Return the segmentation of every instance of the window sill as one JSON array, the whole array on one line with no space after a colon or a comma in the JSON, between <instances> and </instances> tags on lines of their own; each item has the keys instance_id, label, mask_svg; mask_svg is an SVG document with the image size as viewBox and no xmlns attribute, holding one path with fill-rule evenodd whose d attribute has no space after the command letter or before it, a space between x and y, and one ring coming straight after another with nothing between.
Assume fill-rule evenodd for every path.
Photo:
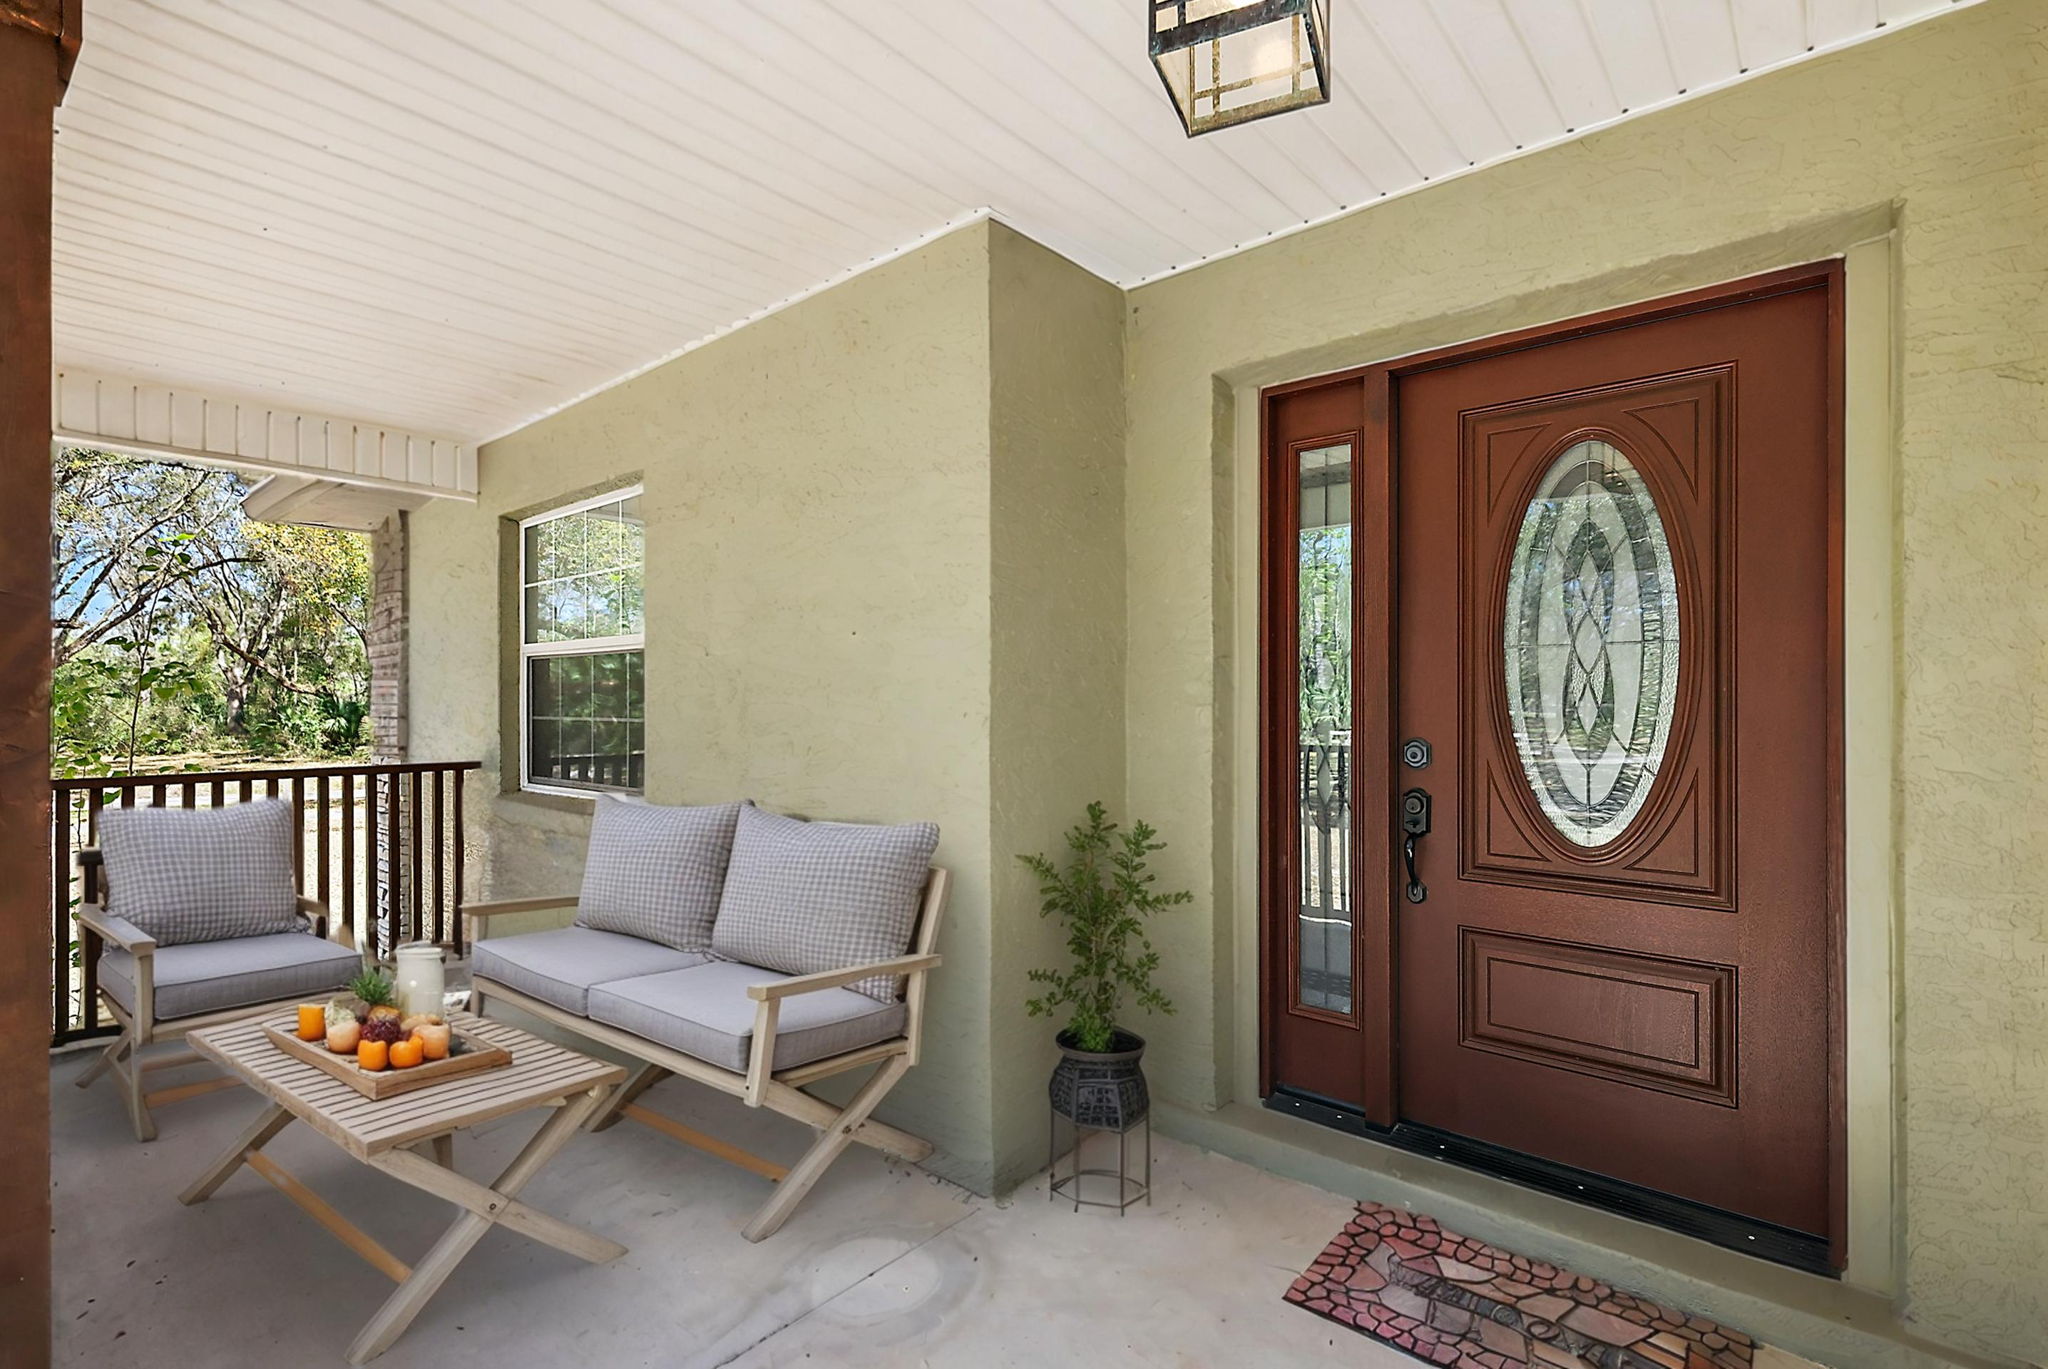
<instances>
[{"instance_id":1,"label":"window sill","mask_svg":"<svg viewBox=\"0 0 2048 1369\"><path fill-rule=\"evenodd\" d=\"M500 794L501 801L541 810L590 816L594 813L596 796L523 789L507 789Z\"/></svg>"}]
</instances>

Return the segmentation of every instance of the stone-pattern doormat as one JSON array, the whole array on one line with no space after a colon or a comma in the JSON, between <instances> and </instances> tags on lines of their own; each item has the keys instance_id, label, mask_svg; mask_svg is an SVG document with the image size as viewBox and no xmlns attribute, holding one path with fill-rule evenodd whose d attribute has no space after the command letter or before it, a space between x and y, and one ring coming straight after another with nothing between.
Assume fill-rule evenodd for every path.
<instances>
[{"instance_id":1,"label":"stone-pattern doormat","mask_svg":"<svg viewBox=\"0 0 2048 1369\"><path fill-rule=\"evenodd\" d=\"M1753 1347L1750 1337L1716 1323L1669 1309L1595 1281L1442 1229L1433 1219L1362 1201L1357 1214L1285 1294L1286 1300L1437 1365L1473 1369L1751 1369Z\"/></svg>"}]
</instances>

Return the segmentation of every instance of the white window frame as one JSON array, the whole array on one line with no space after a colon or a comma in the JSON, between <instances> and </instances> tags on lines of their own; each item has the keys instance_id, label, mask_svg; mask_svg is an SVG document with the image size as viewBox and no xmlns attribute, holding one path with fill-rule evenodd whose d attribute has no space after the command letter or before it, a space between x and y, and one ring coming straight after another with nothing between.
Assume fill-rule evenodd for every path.
<instances>
[{"instance_id":1,"label":"white window frame","mask_svg":"<svg viewBox=\"0 0 2048 1369\"><path fill-rule=\"evenodd\" d=\"M642 549L643 632L639 633L556 642L533 643L527 640L526 530L531 527L644 495L644 485L634 484L544 511L519 521L516 552L519 635L519 689L518 693L519 787L521 792L591 799L602 794L636 795L643 791L617 786L578 786L534 781L530 771L531 720L530 709L531 660L541 657L577 656L629 650L643 652L642 676L644 701L645 545ZM644 742L645 713L643 701L643 746Z\"/></svg>"}]
</instances>

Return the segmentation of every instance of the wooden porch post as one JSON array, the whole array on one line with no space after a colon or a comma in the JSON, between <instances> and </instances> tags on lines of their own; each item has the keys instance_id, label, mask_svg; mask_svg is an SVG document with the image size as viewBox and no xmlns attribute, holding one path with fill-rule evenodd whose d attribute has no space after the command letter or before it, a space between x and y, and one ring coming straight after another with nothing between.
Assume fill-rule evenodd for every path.
<instances>
[{"instance_id":1,"label":"wooden porch post","mask_svg":"<svg viewBox=\"0 0 2048 1369\"><path fill-rule=\"evenodd\" d=\"M52 957L49 732L51 497L51 174L54 106L61 100L80 37L80 0L0 0L0 1043L0 1098L0 1156L0 1334L9 1363L35 1367L50 1362L50 1294L48 1064L39 1045L49 1029Z\"/></svg>"}]
</instances>

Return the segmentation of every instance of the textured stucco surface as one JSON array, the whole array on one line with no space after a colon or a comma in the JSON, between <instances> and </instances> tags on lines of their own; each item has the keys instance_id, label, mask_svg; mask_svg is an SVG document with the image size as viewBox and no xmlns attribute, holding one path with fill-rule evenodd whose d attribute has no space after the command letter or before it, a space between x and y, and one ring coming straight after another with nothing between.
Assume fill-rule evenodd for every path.
<instances>
[{"instance_id":1,"label":"textured stucco surface","mask_svg":"<svg viewBox=\"0 0 2048 1369\"><path fill-rule=\"evenodd\" d=\"M1013 854L1052 849L1089 798L1122 798L1122 294L1009 229L979 223L484 448L478 506L441 505L415 515L412 693L414 754L484 759L469 791L474 894L506 898L576 887L589 828L585 801L502 792L516 760L516 684L510 520L640 478L647 521L648 797L660 803L746 798L804 816L866 821L934 819L944 830L937 857L956 877L932 992L923 1061L885 1104L883 1116L938 1143L933 1168L983 1193L1005 1187L1042 1166L1051 1024L1026 1021L1027 969L1053 960L1061 942ZM561 919L546 913L501 928L508 934Z\"/></svg>"},{"instance_id":2,"label":"textured stucco surface","mask_svg":"<svg viewBox=\"0 0 2048 1369\"><path fill-rule=\"evenodd\" d=\"M1999 0L1368 211L1131 293L1127 331L1128 797L1175 841L1166 867L1217 919L1174 937L1167 960L1182 1003L1226 1005L1235 968L1223 929L1253 912L1233 905L1234 827L1215 800L1233 786L1232 575L1247 563L1230 537L1230 387L1306 375L1619 304L1842 249L1892 226L1898 272L1898 887L1902 933L1902 1257L1906 1317L1958 1346L2038 1361L2048 1355L2048 793L2048 557L2043 557L2048 432L2048 5ZM1157 1038L1155 1081L1163 1092L1206 1106L1226 1095L1232 1013L1190 1013Z\"/></svg>"},{"instance_id":3,"label":"textured stucco surface","mask_svg":"<svg viewBox=\"0 0 2048 1369\"><path fill-rule=\"evenodd\" d=\"M1063 963L1065 938L1060 924L1040 917L1037 882L1014 857L1030 851L1063 857L1062 834L1095 798L1122 812L1124 714L1122 292L1030 240L998 225L991 230L991 439L993 640L990 822L993 857L992 1061L999 1187L1023 1179L1045 1164L1045 1080L1057 1055L1050 1041L1059 1022L1024 1019L1022 1005L1035 992L1028 970Z\"/></svg>"},{"instance_id":4,"label":"textured stucco surface","mask_svg":"<svg viewBox=\"0 0 2048 1369\"><path fill-rule=\"evenodd\" d=\"M709 802L744 797L803 816L866 821L936 820L943 830L937 859L956 876L941 948L949 962L933 980L924 1061L892 1095L884 1115L939 1144L948 1175L985 1191L991 1183L989 1044L990 431L988 237L981 227L964 230L484 448L479 505L422 509L413 522L413 754L484 759L469 795L479 895L509 897L576 887L588 831L587 805L502 793L499 703L502 522L636 472L644 479L647 528L647 795L656 802Z\"/></svg>"},{"instance_id":5,"label":"textured stucco surface","mask_svg":"<svg viewBox=\"0 0 2048 1369\"><path fill-rule=\"evenodd\" d=\"M1826 256L1890 232L1897 287L1897 847L1902 1305L1922 1333L1957 1346L2039 1362L2048 1351L2048 725L2048 559L2042 555L2048 446L2048 5L1994 1L1300 234L1124 296L998 226L970 227L486 448L479 507L436 506L414 515L411 700L414 755L483 756L471 806L482 892L508 897L572 884L588 824L576 807L498 793L501 520L640 472L649 515L650 796L661 802L751 796L811 816L937 819L957 886L924 1062L892 1099L888 1116L939 1141L942 1170L985 1192L1024 1172L1040 1144L1047 1024L1024 1018L1025 972L1055 952L1013 854L1052 848L1083 802L1097 795L1162 827L1162 881L1197 891L1195 907L1156 929L1179 1016L1146 1024L1157 1090L1198 1108L1231 1096L1244 922L1242 822L1239 579L1252 564L1236 539L1242 390Z\"/></svg>"}]
</instances>

